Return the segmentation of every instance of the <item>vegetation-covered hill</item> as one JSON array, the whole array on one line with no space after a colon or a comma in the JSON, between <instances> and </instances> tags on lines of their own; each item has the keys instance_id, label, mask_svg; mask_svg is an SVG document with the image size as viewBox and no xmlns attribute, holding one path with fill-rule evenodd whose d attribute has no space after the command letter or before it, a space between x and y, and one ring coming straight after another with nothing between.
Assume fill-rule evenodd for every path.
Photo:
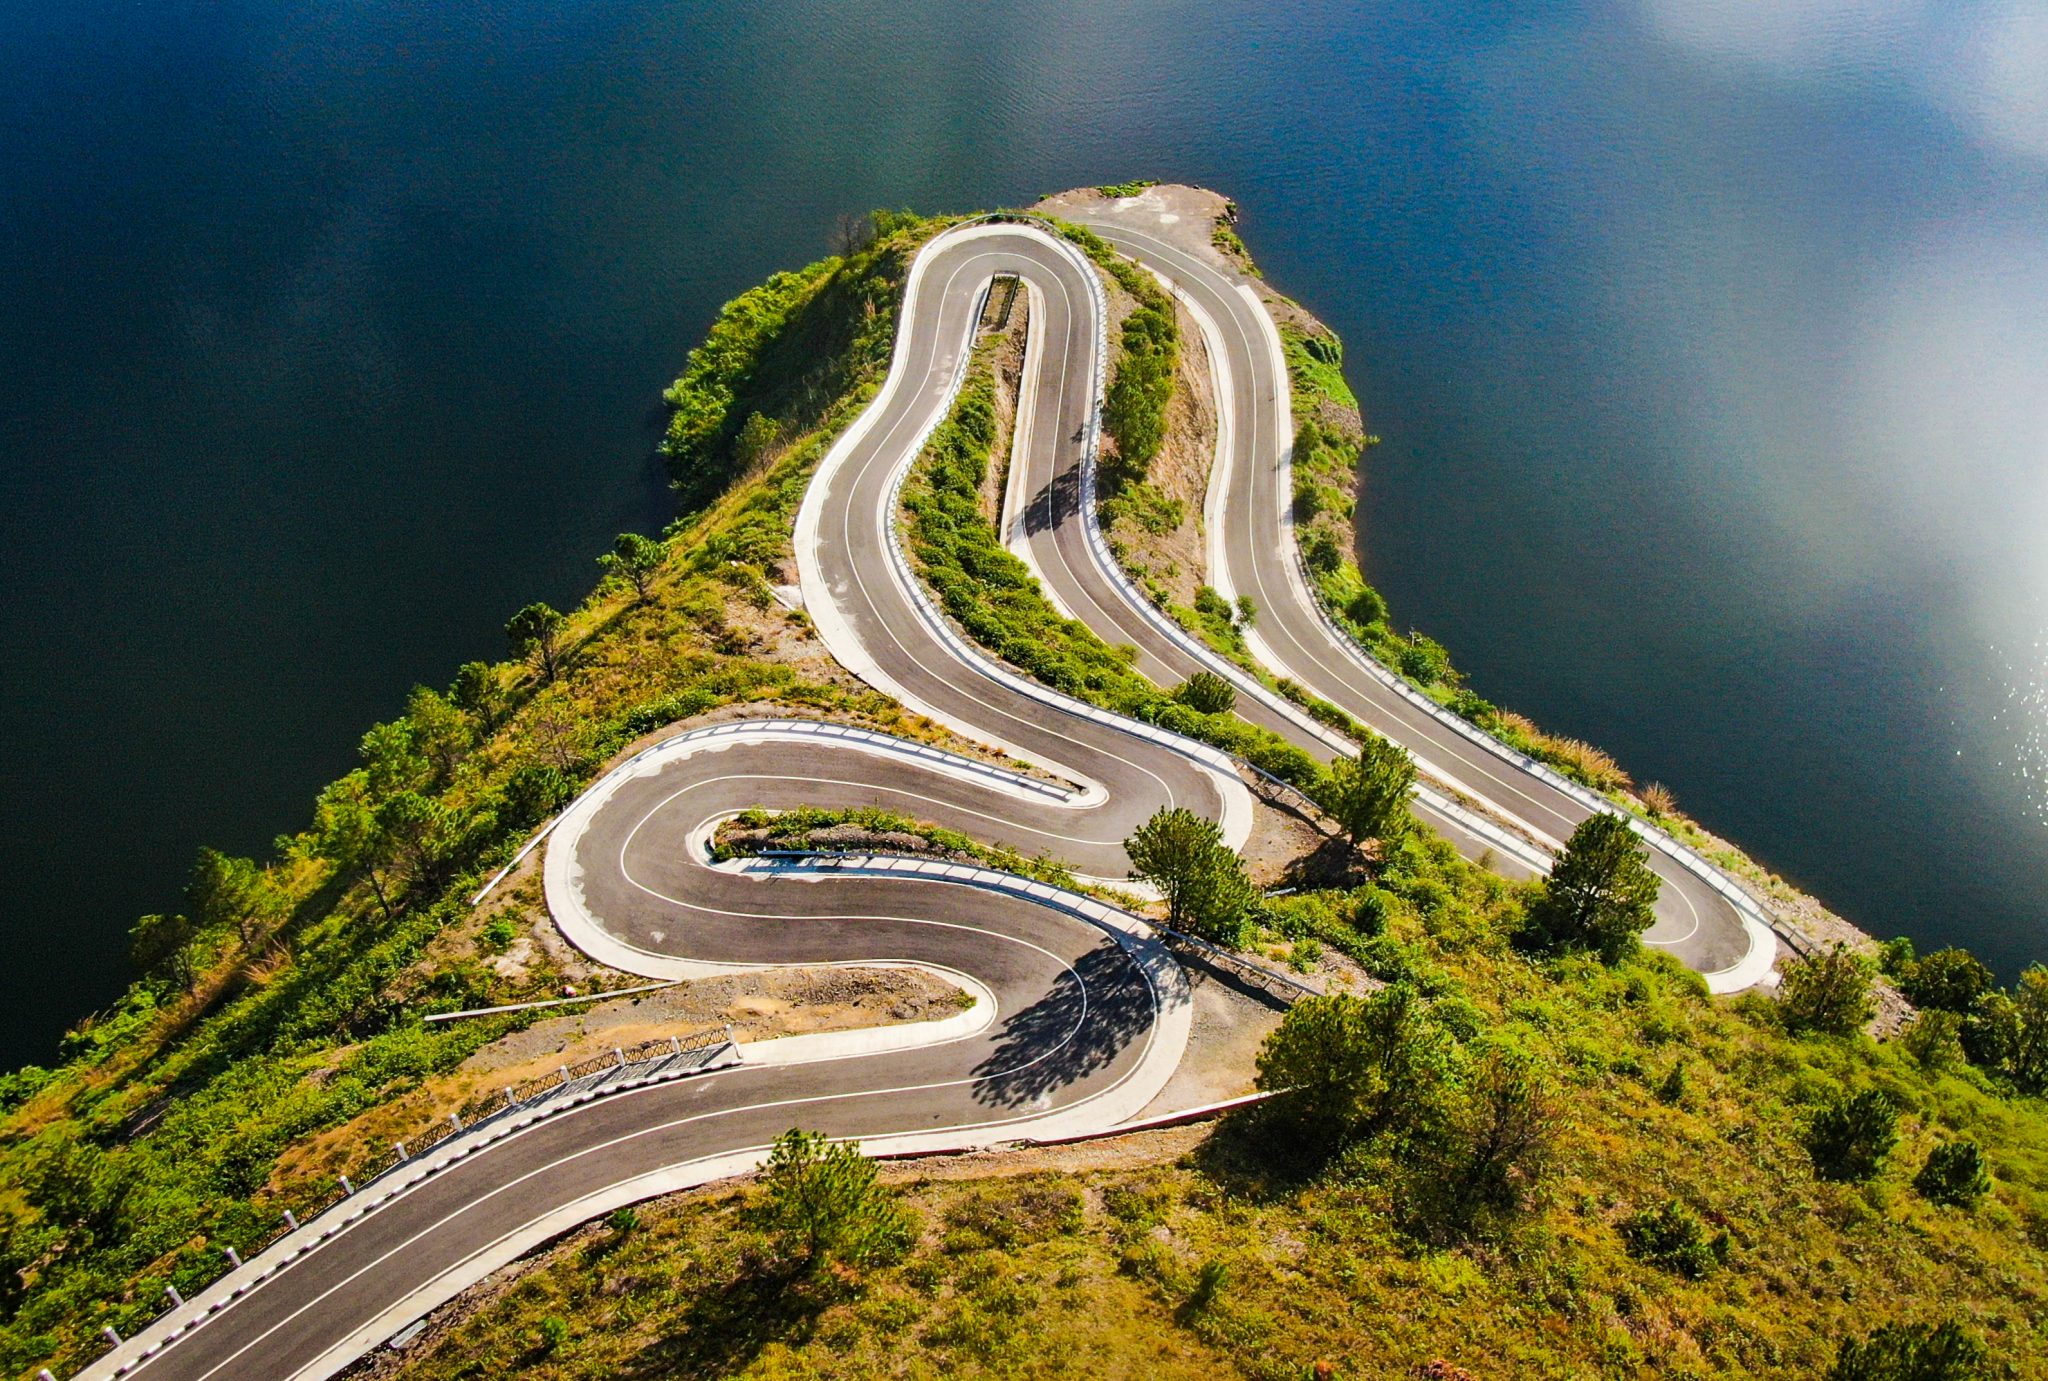
<instances>
[{"instance_id":1,"label":"vegetation-covered hill","mask_svg":"<svg viewBox=\"0 0 2048 1381\"><path fill-rule=\"evenodd\" d=\"M1886 952L1887 969L1923 1012L1896 1041L1866 1034L1867 965L1839 954L1796 973L1787 998L1714 999L1671 962L1622 947L1614 962L1529 944L1532 894L1477 870L1419 831L1388 831L1338 866L1304 859L1302 890L1251 909L1251 942L1312 967L1319 949L1343 951L1391 994L1299 1007L1267 1080L1300 1089L1213 1129L1110 1143L1088 1163L1027 1153L903 1187L913 1233L893 1256L795 1275L752 1187L660 1201L577 1232L503 1288L371 1369L414 1377L1345 1376L1932 1376L1940 1371L1840 1370L1843 1340L1957 1317L1992 1360L1958 1375L2048 1375L2048 973L2000 994L1960 956ZM363 766L322 793L312 822L260 862L203 854L179 909L137 925L141 977L122 1002L69 1034L57 1065L0 1078L0 1365L68 1374L96 1352L102 1322L132 1331L172 1283L190 1293L218 1273L220 1249L266 1236L282 1211L323 1201L338 1162L292 1154L314 1136L344 1148L371 1111L449 1072L516 1018L429 1028L421 1016L612 981L551 941L521 873L480 908L468 900L546 815L630 744L673 723L741 711L824 714L939 738L831 665L800 614L779 604L794 512L815 460L880 381L907 255L938 223L885 216L835 258L777 278L729 305L674 387L667 453L687 510L658 544L622 539L589 601L565 616L535 605L512 619L513 661L468 666L363 738ZM1051 679L1269 760L1319 790L1321 767L1255 736L1202 695L1166 696L1016 578L986 522L987 467L1001 462L991 385L978 376L911 487L912 547L963 626ZM1172 318L1155 314L1124 337L1143 371L1118 392L1123 494L1143 493L1148 427L1172 405ZM1361 435L1315 403L1306 459L1310 536L1348 532L1341 482ZM1298 386L1335 397L1337 344L1290 333ZM1369 639L1392 626L1340 558L1325 583ZM1238 610L1183 611L1227 648ZM1448 699L1459 691L1445 661L1406 669ZM954 567L995 572L977 585L948 578Z\"/></svg>"}]
</instances>

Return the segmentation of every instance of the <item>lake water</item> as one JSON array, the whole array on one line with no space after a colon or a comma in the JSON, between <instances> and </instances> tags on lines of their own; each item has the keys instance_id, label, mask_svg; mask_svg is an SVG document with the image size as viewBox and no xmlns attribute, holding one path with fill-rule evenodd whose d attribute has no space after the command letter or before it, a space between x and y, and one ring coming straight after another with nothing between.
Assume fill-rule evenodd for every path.
<instances>
[{"instance_id":1,"label":"lake water","mask_svg":"<svg viewBox=\"0 0 2048 1381\"><path fill-rule=\"evenodd\" d=\"M967 210L1135 176L1201 182L1235 195L1268 276L1341 330L1379 447L1366 480L1367 564L1403 616L1449 643L1484 694L1610 749L1706 819L1873 931L1972 944L2009 974L2048 947L2048 20L2036 0L1712 0L1528 6L612 3L0 0L0 519L5 533L0 833L10 865L0 1063L47 1058L59 1030L120 990L132 917L168 907L199 843L252 852L304 821L316 787L348 767L359 732L468 658L498 654L503 617L529 599L574 602L613 532L662 522L658 393L722 301L774 270L817 256L837 213L879 204Z\"/></svg>"}]
</instances>

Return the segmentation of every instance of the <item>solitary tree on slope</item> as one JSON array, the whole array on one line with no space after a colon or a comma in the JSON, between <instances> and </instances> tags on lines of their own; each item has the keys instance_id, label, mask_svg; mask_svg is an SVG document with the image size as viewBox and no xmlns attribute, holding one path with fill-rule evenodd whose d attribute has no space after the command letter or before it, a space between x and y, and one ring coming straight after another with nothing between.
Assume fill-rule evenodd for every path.
<instances>
[{"instance_id":1,"label":"solitary tree on slope","mask_svg":"<svg viewBox=\"0 0 2048 1381\"><path fill-rule=\"evenodd\" d=\"M1853 1035L1870 1017L1874 1009L1870 986L1872 965L1865 957L1838 943L1828 950L1786 964L1782 978L1780 1014L1787 1029L1795 1033L1811 1031L1834 1035Z\"/></svg>"},{"instance_id":2,"label":"solitary tree on slope","mask_svg":"<svg viewBox=\"0 0 2048 1381\"><path fill-rule=\"evenodd\" d=\"M545 603L536 602L520 610L506 625L506 634L514 655L537 660L543 679L551 683L557 672L564 615Z\"/></svg>"},{"instance_id":3,"label":"solitary tree on slope","mask_svg":"<svg viewBox=\"0 0 2048 1381\"><path fill-rule=\"evenodd\" d=\"M1402 747L1378 735L1369 735L1356 758L1341 758L1334 763L1326 779L1320 803L1345 830L1355 846L1370 839L1395 840L1413 823L1407 804L1417 775L1413 759Z\"/></svg>"},{"instance_id":4,"label":"solitary tree on slope","mask_svg":"<svg viewBox=\"0 0 2048 1381\"><path fill-rule=\"evenodd\" d=\"M600 564L607 574L621 578L632 585L639 603L647 603L653 581L663 562L667 549L665 543L638 533L622 533L616 538L613 550L600 557Z\"/></svg>"},{"instance_id":5,"label":"solitary tree on slope","mask_svg":"<svg viewBox=\"0 0 2048 1381\"><path fill-rule=\"evenodd\" d=\"M1160 809L1123 844L1132 864L1132 877L1157 885L1168 908L1168 926L1224 945L1241 941L1245 919L1257 895L1235 853L1226 846L1219 826L1182 807Z\"/></svg>"},{"instance_id":6,"label":"solitary tree on slope","mask_svg":"<svg viewBox=\"0 0 2048 1381\"><path fill-rule=\"evenodd\" d=\"M909 1246L913 1224L892 1190L878 1183L875 1164L851 1143L833 1142L820 1132L791 1129L775 1141L767 1168L762 1216L779 1239L783 1253L803 1272L815 1272L833 1260L855 1267L895 1259Z\"/></svg>"},{"instance_id":7,"label":"solitary tree on slope","mask_svg":"<svg viewBox=\"0 0 2048 1381\"><path fill-rule=\"evenodd\" d=\"M1621 816L1600 812L1581 822L1528 907L1524 939L1536 948L1549 951L1592 950L1611 965L1635 950L1641 933L1652 923L1660 881L1648 865L1648 850Z\"/></svg>"}]
</instances>

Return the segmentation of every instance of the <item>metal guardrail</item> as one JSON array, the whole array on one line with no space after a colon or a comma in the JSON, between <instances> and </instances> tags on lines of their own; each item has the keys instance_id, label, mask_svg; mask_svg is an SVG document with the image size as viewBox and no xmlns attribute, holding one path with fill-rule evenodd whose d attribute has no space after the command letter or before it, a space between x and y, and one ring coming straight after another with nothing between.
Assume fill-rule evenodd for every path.
<instances>
[{"instance_id":1,"label":"metal guardrail","mask_svg":"<svg viewBox=\"0 0 2048 1381\"><path fill-rule=\"evenodd\" d=\"M1741 915L1753 920L1802 956L1816 952L1810 941L1781 925L1760 900L1695 849L1537 759L1523 753L1426 696L1372 654L1330 613L1301 559L1299 544L1292 539L1292 515L1284 519L1298 574L1326 628L1368 674L1440 724L1549 785L1586 808L1623 818L1636 834L1717 892Z\"/></svg>"},{"instance_id":2,"label":"metal guardrail","mask_svg":"<svg viewBox=\"0 0 2048 1381\"><path fill-rule=\"evenodd\" d=\"M1295 535L1291 502L1279 505L1283 545L1292 551L1294 573L1323 623L1367 673L1443 725L1549 784L1588 808L1622 816L1638 834L1724 897L1738 912L1804 955L1813 951L1804 940L1781 927L1757 898L1682 841L1640 820L1539 761L1517 751L1417 691L1361 646L1324 606L1317 586L1308 576ZM1084 454L1082 510L1090 548L1100 566L1124 591L1127 601L1149 616L1150 621L1200 658L1208 649L1190 646L1194 641L1138 593L1110 554L1098 524L1093 501L1093 445ZM1248 687L1263 702L1292 719L1307 719L1236 667L1208 654L1230 680ZM1488 839L1508 833L1447 798L1429 801ZM1276 478L1283 496L1291 494L1292 443L1282 450ZM1309 720L1306 727L1327 741L1329 734ZM1101 285L1090 275L1099 296Z\"/></svg>"},{"instance_id":3,"label":"metal guardrail","mask_svg":"<svg viewBox=\"0 0 2048 1381\"><path fill-rule=\"evenodd\" d=\"M896 755L929 761L950 769L981 776L1059 801L1071 800L1074 794L1062 786L890 734L821 720L787 718L736 720L704 727L651 744L592 781L544 824L498 872L468 902L475 907L594 790L613 775L653 755L672 750L678 743L767 731L804 734L877 746Z\"/></svg>"},{"instance_id":4,"label":"metal guardrail","mask_svg":"<svg viewBox=\"0 0 2048 1381\"><path fill-rule=\"evenodd\" d=\"M317 1221L399 1169L421 1161L459 1137L467 1138L523 1113L546 1115L600 1095L701 1072L737 1045L729 1025L717 1030L642 1042L559 1069L557 1073L474 1098L406 1141L394 1142L390 1152L359 1172L361 1184L346 1174L338 1176L336 1189L296 1208L283 1208L279 1225L241 1248L222 1246L222 1270L192 1290L195 1296L255 1261L263 1253L297 1232L316 1230L323 1237L336 1229ZM145 1328L188 1303L176 1285L167 1285L158 1311L142 1322ZM155 1347L113 1369L114 1376L124 1375L156 1352ZM123 1341L109 1324L100 1328L113 1348ZM426 1174L442 1168L437 1164L426 1167Z\"/></svg>"}]
</instances>

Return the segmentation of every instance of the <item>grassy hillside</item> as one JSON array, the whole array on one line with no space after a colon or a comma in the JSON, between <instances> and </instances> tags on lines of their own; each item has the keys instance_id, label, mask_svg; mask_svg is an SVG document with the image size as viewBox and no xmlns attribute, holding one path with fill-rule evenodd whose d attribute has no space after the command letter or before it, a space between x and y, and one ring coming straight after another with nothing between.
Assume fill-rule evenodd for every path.
<instances>
[{"instance_id":1,"label":"grassy hillside","mask_svg":"<svg viewBox=\"0 0 2048 1381\"><path fill-rule=\"evenodd\" d=\"M988 1178L910 1183L905 1195L921 1226L916 1248L898 1264L795 1286L777 1276L745 1191L684 1197L582 1235L380 1374L430 1381L518 1373L538 1378L1167 1376L1342 1377L1825 1376L1841 1342L1887 1322L1963 1318L1991 1347L1997 1375L2048 1376L2048 1115L1965 1064L1931 1070L1903 1048L1861 1036L1790 1035L1769 998L1714 999L1670 960L1643 954L1611 970L1586 957L1535 962L1512 947L1522 899L1431 840L1403 845L1369 887L1291 897L1269 922L1282 929L1347 930L1378 974L1424 993L1453 1091L1494 1051L1511 1050L1535 1072L1548 1121L1542 1155L1523 1167L1515 1205L1455 1230L1433 1208L1414 1147L1367 1142L1331 1162L1304 1160L1296 1139L1249 1115L1190 1145L1136 1137L1121 1168L1033 1173L1033 1156L1014 1154ZM1903 1111L1900 1140L1867 1184L1820 1178L1803 1137L1821 1104L1840 1088L1887 1090ZM1931 1147L1966 1135L1983 1145L1997 1182L1976 1208L1942 1207L1912 1186Z\"/></svg>"}]
</instances>

